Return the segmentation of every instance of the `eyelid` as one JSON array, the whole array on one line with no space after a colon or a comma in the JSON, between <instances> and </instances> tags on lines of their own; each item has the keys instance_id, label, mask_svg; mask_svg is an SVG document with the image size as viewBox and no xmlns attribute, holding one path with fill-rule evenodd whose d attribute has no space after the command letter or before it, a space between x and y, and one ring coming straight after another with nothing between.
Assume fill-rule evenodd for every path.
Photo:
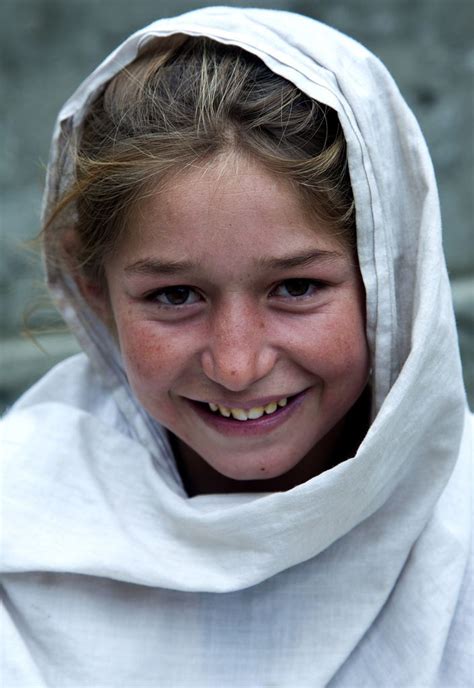
<instances>
[{"instance_id":1,"label":"eyelid","mask_svg":"<svg viewBox=\"0 0 474 688\"><path fill-rule=\"evenodd\" d=\"M314 297L319 292L330 286L327 282L318 279L303 277L293 277L281 280L272 287L270 294L275 296L278 298L283 298L290 301L295 301L307 299ZM275 293L278 288L292 282L306 282L309 287L313 287L316 291L309 294L304 294L297 296L293 296L289 294L286 297L282 296L278 297Z\"/></svg>"},{"instance_id":2,"label":"eyelid","mask_svg":"<svg viewBox=\"0 0 474 688\"><path fill-rule=\"evenodd\" d=\"M177 284L175 285L171 285L151 290L143 295L143 299L148 302L152 303L156 306L162 308L174 310L192 306L204 299L197 289L189 285L181 284ZM176 304L160 302L157 297L165 293L175 289L186 289L191 293L199 297L199 298L189 303Z\"/></svg>"},{"instance_id":3,"label":"eyelid","mask_svg":"<svg viewBox=\"0 0 474 688\"><path fill-rule=\"evenodd\" d=\"M271 287L268 296L276 301L289 306L294 305L309 305L308 302L314 302L320 293L330 286L328 282L319 279L307 277L297 277L295 276L280 280ZM153 307L173 312L183 311L191 308L202 302L207 300L198 288L185 284L173 284L153 289L143 294L142 298L145 302L150 303ZM158 299L159 296L169 291L177 290L178 289L186 289L193 298L191 302L187 302L175 304L163 302ZM299 295L283 294L276 294L277 290L283 287L289 283L296 283L294 282L306 283L310 292Z\"/></svg>"}]
</instances>

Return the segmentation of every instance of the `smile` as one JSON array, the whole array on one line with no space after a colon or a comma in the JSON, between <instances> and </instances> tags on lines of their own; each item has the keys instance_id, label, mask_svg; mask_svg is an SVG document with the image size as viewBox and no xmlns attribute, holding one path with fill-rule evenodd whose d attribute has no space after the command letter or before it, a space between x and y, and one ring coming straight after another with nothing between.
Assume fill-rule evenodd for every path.
<instances>
[{"instance_id":1,"label":"smile","mask_svg":"<svg viewBox=\"0 0 474 688\"><path fill-rule=\"evenodd\" d=\"M239 421L255 420L260 418L265 415L271 415L276 412L279 408L284 408L288 402L288 397L284 397L276 402L271 402L263 406L257 406L246 410L242 408L227 407L222 405L209 402L208 405L211 411L226 418L232 418Z\"/></svg>"},{"instance_id":2,"label":"smile","mask_svg":"<svg viewBox=\"0 0 474 688\"><path fill-rule=\"evenodd\" d=\"M194 410L203 421L207 425L217 432L226 436L243 436L250 437L268 434L286 422L297 410L306 398L309 388L296 394L250 407L245 408L234 406L226 406L221 403L187 400Z\"/></svg>"}]
</instances>

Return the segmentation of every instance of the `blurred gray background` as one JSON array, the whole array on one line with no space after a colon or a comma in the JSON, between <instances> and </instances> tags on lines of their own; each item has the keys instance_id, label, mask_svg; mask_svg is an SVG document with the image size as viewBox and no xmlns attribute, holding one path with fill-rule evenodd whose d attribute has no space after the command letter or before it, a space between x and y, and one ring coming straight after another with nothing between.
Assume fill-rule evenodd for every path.
<instances>
[{"instance_id":1,"label":"blurred gray background","mask_svg":"<svg viewBox=\"0 0 474 688\"><path fill-rule=\"evenodd\" d=\"M0 407L8 406L20 393L58 361L77 350L77 345L60 325L60 321L48 304L41 276L41 264L30 241L38 232L42 188L51 132L58 109L85 76L128 34L155 19L214 4L187 0L3 0L0 6L1 88L2 118L0 123L3 149L0 159L1 200L1 240L0 303L2 308ZM466 383L473 408L474 402L474 245L471 228L474 195L473 148L474 3L469 0L266 0L258 2L227 2L222 4L291 10L320 19L361 41L387 65L420 123L431 151L440 189L444 226L444 241L453 290ZM35 343L25 333L24 319L29 310L34 312L27 317L30 328L44 330Z\"/></svg>"}]
</instances>

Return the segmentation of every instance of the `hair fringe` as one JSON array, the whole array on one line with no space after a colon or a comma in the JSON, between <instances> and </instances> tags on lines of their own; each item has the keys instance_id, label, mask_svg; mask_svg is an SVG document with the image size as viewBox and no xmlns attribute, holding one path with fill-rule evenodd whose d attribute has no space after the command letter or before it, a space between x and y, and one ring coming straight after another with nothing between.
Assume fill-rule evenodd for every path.
<instances>
[{"instance_id":1,"label":"hair fringe","mask_svg":"<svg viewBox=\"0 0 474 688\"><path fill-rule=\"evenodd\" d=\"M269 70L260 59L234 46L223 45L206 38L181 37L148 44L136 60L112 79L93 103L85 120L74 155L75 178L49 213L42 234L47 252L54 253L59 261L65 259L61 240L67 230L76 232L81 250L76 257L77 267L99 277L106 257L117 243L137 202L152 185L159 186L171 175L218 156L239 153L258 161L272 173L284 177L299 194L307 210L331 228L335 235L352 248L355 234L355 212L346 156L346 145L336 111L311 99L292 84Z\"/></svg>"}]
</instances>

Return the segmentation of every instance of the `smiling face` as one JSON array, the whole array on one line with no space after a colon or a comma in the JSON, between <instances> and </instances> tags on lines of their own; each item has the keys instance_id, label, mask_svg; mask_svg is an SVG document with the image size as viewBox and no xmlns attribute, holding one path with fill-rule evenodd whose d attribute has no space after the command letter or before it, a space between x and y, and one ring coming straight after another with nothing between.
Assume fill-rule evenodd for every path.
<instances>
[{"instance_id":1,"label":"smiling face","mask_svg":"<svg viewBox=\"0 0 474 688\"><path fill-rule=\"evenodd\" d=\"M145 409L177 438L183 469L194 492L211 491L228 490L230 482L281 478L281 489L285 489L285 476L294 475L287 487L314 476L332 464L342 422L366 386L369 360L364 324L364 292L358 267L351 252L309 219L293 190L255 163L239 160L233 165L213 165L179 174L164 188L141 200L130 227L105 267L108 291L107 307L114 323L130 385ZM299 466L306 466L300 477L294 480ZM269 483L260 485L265 492Z\"/></svg>"}]
</instances>

